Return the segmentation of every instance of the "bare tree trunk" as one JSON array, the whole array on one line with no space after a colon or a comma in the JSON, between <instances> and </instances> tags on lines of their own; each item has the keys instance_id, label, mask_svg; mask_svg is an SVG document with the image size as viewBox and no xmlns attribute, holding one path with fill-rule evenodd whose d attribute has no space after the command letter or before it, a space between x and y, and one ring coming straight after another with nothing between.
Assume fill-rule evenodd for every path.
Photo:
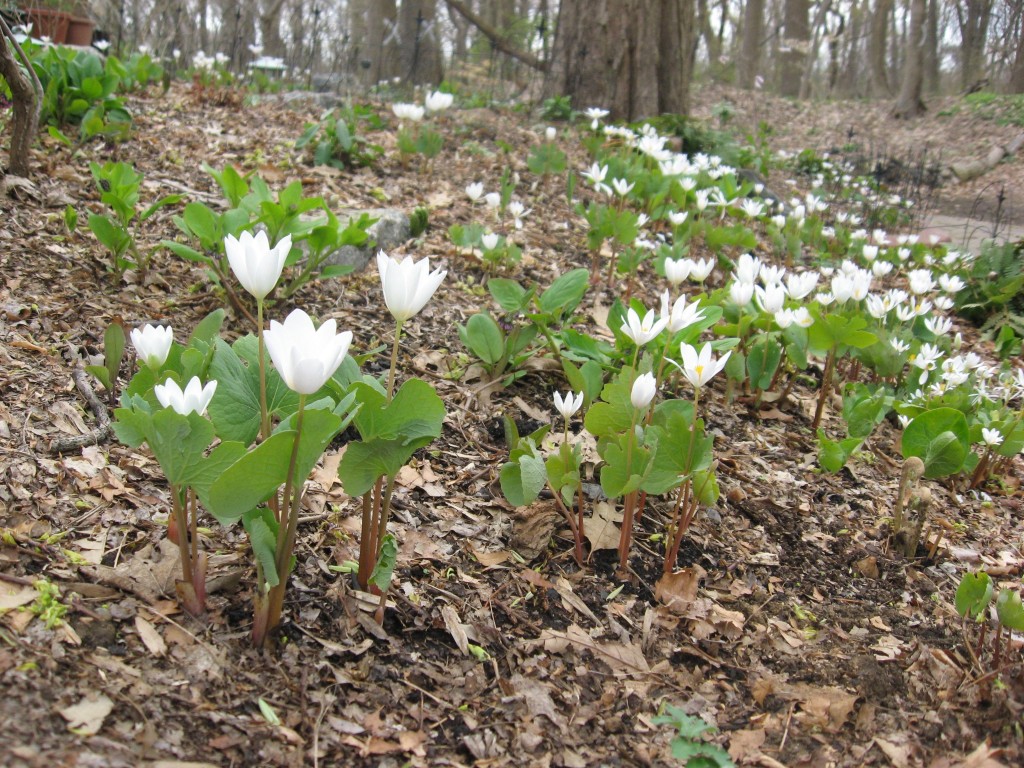
<instances>
[{"instance_id":1,"label":"bare tree trunk","mask_svg":"<svg viewBox=\"0 0 1024 768\"><path fill-rule=\"evenodd\" d=\"M259 24L264 55L274 57L285 58L286 48L280 32L281 16L284 0L264 0L259 15Z\"/></svg>"},{"instance_id":2,"label":"bare tree trunk","mask_svg":"<svg viewBox=\"0 0 1024 768\"><path fill-rule=\"evenodd\" d=\"M992 0L964 0L953 5L961 32L961 87L966 91L984 77L984 61L985 47L992 8Z\"/></svg>"},{"instance_id":3,"label":"bare tree trunk","mask_svg":"<svg viewBox=\"0 0 1024 768\"><path fill-rule=\"evenodd\" d=\"M1024 4L1018 0L1015 10L1016 16L1014 30L1012 38L1016 52L1011 68L1007 88L1010 93L1024 93Z\"/></svg>"},{"instance_id":4,"label":"bare tree trunk","mask_svg":"<svg viewBox=\"0 0 1024 768\"><path fill-rule=\"evenodd\" d=\"M926 0L911 0L908 38L905 54L901 90L896 104L893 110L893 116L899 119L906 119L916 117L925 111L922 95L924 71L923 52L925 18L926 14Z\"/></svg>"},{"instance_id":5,"label":"bare tree trunk","mask_svg":"<svg viewBox=\"0 0 1024 768\"><path fill-rule=\"evenodd\" d=\"M401 40L400 59L400 73L403 78L414 84L436 85L441 82L443 75L443 62L440 41L440 29L437 23L436 0L402 0L399 11L399 31Z\"/></svg>"},{"instance_id":6,"label":"bare tree trunk","mask_svg":"<svg viewBox=\"0 0 1024 768\"><path fill-rule=\"evenodd\" d=\"M824 32L827 32L826 25L827 16L831 8L832 0L823 0L817 9L813 23L811 27L812 41L804 62L804 70L801 77L799 92L799 98L806 99L810 96L814 66L816 62L815 52L818 50L821 36Z\"/></svg>"},{"instance_id":7,"label":"bare tree trunk","mask_svg":"<svg viewBox=\"0 0 1024 768\"><path fill-rule=\"evenodd\" d=\"M613 118L635 120L665 112L685 113L689 105L689 86L692 75L695 35L694 0L561 0L557 28L544 88L545 96L571 95L574 108L601 107L609 109Z\"/></svg>"},{"instance_id":8,"label":"bare tree trunk","mask_svg":"<svg viewBox=\"0 0 1024 768\"><path fill-rule=\"evenodd\" d=\"M871 16L869 38L868 56L870 72L871 95L878 97L886 97L891 95L892 91L888 76L887 56L888 42L888 28L889 20L893 6L893 0L875 0L874 12Z\"/></svg>"},{"instance_id":9,"label":"bare tree trunk","mask_svg":"<svg viewBox=\"0 0 1024 768\"><path fill-rule=\"evenodd\" d=\"M929 95L938 95L941 83L939 47L939 18L941 11L939 0L928 0L928 11L926 23L924 47L924 92Z\"/></svg>"},{"instance_id":10,"label":"bare tree trunk","mask_svg":"<svg viewBox=\"0 0 1024 768\"><path fill-rule=\"evenodd\" d=\"M760 69L762 39L764 35L764 0L747 0L743 18L743 26L737 68L736 84L740 87L748 89L752 88Z\"/></svg>"},{"instance_id":11,"label":"bare tree trunk","mask_svg":"<svg viewBox=\"0 0 1024 768\"><path fill-rule=\"evenodd\" d=\"M810 31L808 22L809 10L808 0L785 0L785 6L783 27L784 33L783 48L780 62L781 66L780 93L784 96L794 97L799 96L805 58L808 54Z\"/></svg>"},{"instance_id":12,"label":"bare tree trunk","mask_svg":"<svg viewBox=\"0 0 1024 768\"><path fill-rule=\"evenodd\" d=\"M28 75L21 68L15 57L15 49L24 60L24 53L16 41L5 20L0 16L0 75L6 80L11 92L13 107L12 134L9 152L9 174L28 178L31 174L31 147L38 131L39 115L39 96Z\"/></svg>"}]
</instances>

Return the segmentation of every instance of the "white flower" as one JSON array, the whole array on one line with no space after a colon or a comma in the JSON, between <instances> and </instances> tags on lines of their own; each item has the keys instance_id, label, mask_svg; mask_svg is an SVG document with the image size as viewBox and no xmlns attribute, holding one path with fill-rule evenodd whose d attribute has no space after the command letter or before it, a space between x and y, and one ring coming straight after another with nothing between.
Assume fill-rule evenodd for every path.
<instances>
[{"instance_id":1,"label":"white flower","mask_svg":"<svg viewBox=\"0 0 1024 768\"><path fill-rule=\"evenodd\" d=\"M666 258L664 262L664 269L666 278L673 286L677 286L688 278L692 267L693 262L689 259L685 258L677 259Z\"/></svg>"},{"instance_id":2,"label":"white flower","mask_svg":"<svg viewBox=\"0 0 1024 768\"><path fill-rule=\"evenodd\" d=\"M935 336L943 336L948 334L952 328L952 320L944 317L929 317L924 320L925 327Z\"/></svg>"},{"instance_id":3,"label":"white flower","mask_svg":"<svg viewBox=\"0 0 1024 768\"><path fill-rule=\"evenodd\" d=\"M409 120L417 122L423 119L425 112L424 107L411 103L393 103L392 110L397 117L401 120Z\"/></svg>"},{"instance_id":4,"label":"white flower","mask_svg":"<svg viewBox=\"0 0 1024 768\"><path fill-rule=\"evenodd\" d=\"M611 189L604 181L608 172L608 165L599 165L595 161L587 171L580 172L582 176L592 183L595 190L607 195L611 195Z\"/></svg>"},{"instance_id":5,"label":"white flower","mask_svg":"<svg viewBox=\"0 0 1024 768\"><path fill-rule=\"evenodd\" d=\"M176 413L185 416L194 411L200 415L204 415L217 387L217 380L211 380L204 387L198 377L192 377L183 391L175 380L169 378L162 384L154 385L154 393L157 399L164 408L172 408Z\"/></svg>"},{"instance_id":6,"label":"white flower","mask_svg":"<svg viewBox=\"0 0 1024 768\"><path fill-rule=\"evenodd\" d=\"M758 275L758 278L762 285L767 286L781 284L786 271L785 267L765 264L761 268Z\"/></svg>"},{"instance_id":7,"label":"white flower","mask_svg":"<svg viewBox=\"0 0 1024 768\"><path fill-rule=\"evenodd\" d=\"M522 229L523 225L522 218L529 214L533 209L526 209L523 203L517 200L509 203L507 207L508 212L513 218L515 229Z\"/></svg>"},{"instance_id":8,"label":"white flower","mask_svg":"<svg viewBox=\"0 0 1024 768\"><path fill-rule=\"evenodd\" d=\"M910 346L909 344L902 340L897 338L894 338L890 340L891 347L899 354L903 354L909 350Z\"/></svg>"},{"instance_id":9,"label":"white flower","mask_svg":"<svg viewBox=\"0 0 1024 768\"><path fill-rule=\"evenodd\" d=\"M579 409L582 405L584 398L584 392L575 393L569 391L565 393L564 400L562 394L556 391L553 395L554 404L556 409L567 422Z\"/></svg>"},{"instance_id":10,"label":"white flower","mask_svg":"<svg viewBox=\"0 0 1024 768\"><path fill-rule=\"evenodd\" d=\"M661 316L669 318L667 328L673 334L699 321L703 316L703 311L696 300L688 305L686 296L682 295L678 297L669 309L670 294L667 290L662 293L661 300Z\"/></svg>"},{"instance_id":11,"label":"white flower","mask_svg":"<svg viewBox=\"0 0 1024 768\"><path fill-rule=\"evenodd\" d=\"M934 288L935 282L929 269L919 269L910 271L907 275L911 292L918 295L926 293L930 291Z\"/></svg>"},{"instance_id":12,"label":"white flower","mask_svg":"<svg viewBox=\"0 0 1024 768\"><path fill-rule=\"evenodd\" d=\"M465 192L470 201L474 203L478 202L482 198L484 191L484 187L482 182L472 182L465 187Z\"/></svg>"},{"instance_id":13,"label":"white flower","mask_svg":"<svg viewBox=\"0 0 1024 768\"><path fill-rule=\"evenodd\" d=\"M941 350L931 344L925 343L921 347L917 354L911 361L914 366L921 369L922 373L919 379L919 384L924 385L928 378L931 371L935 370L938 366L938 361L942 354Z\"/></svg>"},{"instance_id":14,"label":"white flower","mask_svg":"<svg viewBox=\"0 0 1024 768\"><path fill-rule=\"evenodd\" d=\"M682 364L679 368L683 375L695 389L699 389L724 368L731 354L730 350L715 361L712 352L712 347L710 343L705 344L699 352L691 345L682 342L680 349Z\"/></svg>"},{"instance_id":15,"label":"white flower","mask_svg":"<svg viewBox=\"0 0 1024 768\"><path fill-rule=\"evenodd\" d=\"M312 319L301 309L295 309L288 315L283 324L273 320L264 335L267 350L276 368L287 386L298 394L309 395L318 391L337 369L345 357L352 339L350 330L336 335L336 323L333 318L326 321L318 329L314 327Z\"/></svg>"},{"instance_id":16,"label":"white flower","mask_svg":"<svg viewBox=\"0 0 1024 768\"><path fill-rule=\"evenodd\" d=\"M616 194L623 198L634 188L635 184L619 178L614 178L612 181L612 186Z\"/></svg>"},{"instance_id":17,"label":"white flower","mask_svg":"<svg viewBox=\"0 0 1024 768\"><path fill-rule=\"evenodd\" d=\"M657 383L655 377L652 373L644 373L637 377L633 384L631 391L631 402L634 407L639 410L645 410L655 396L657 389Z\"/></svg>"},{"instance_id":18,"label":"white flower","mask_svg":"<svg viewBox=\"0 0 1024 768\"><path fill-rule=\"evenodd\" d=\"M688 219L688 212L669 211L667 215L669 222L674 226L680 226Z\"/></svg>"},{"instance_id":19,"label":"white flower","mask_svg":"<svg viewBox=\"0 0 1024 768\"><path fill-rule=\"evenodd\" d=\"M736 281L753 284L755 281L761 268L761 261L748 252L741 255L737 261L734 273Z\"/></svg>"},{"instance_id":20,"label":"white flower","mask_svg":"<svg viewBox=\"0 0 1024 768\"><path fill-rule=\"evenodd\" d=\"M501 202L501 195L497 192L486 193L484 197L485 204L488 208L497 209Z\"/></svg>"},{"instance_id":21,"label":"white flower","mask_svg":"<svg viewBox=\"0 0 1024 768\"><path fill-rule=\"evenodd\" d=\"M792 315L793 323L799 327L807 329L815 322L809 311L805 306L802 306L792 310Z\"/></svg>"},{"instance_id":22,"label":"white flower","mask_svg":"<svg viewBox=\"0 0 1024 768\"><path fill-rule=\"evenodd\" d=\"M783 308L786 296L785 289L780 285L776 284L765 287L755 286L755 300L760 309L764 312L770 314L774 314Z\"/></svg>"},{"instance_id":23,"label":"white flower","mask_svg":"<svg viewBox=\"0 0 1024 768\"><path fill-rule=\"evenodd\" d=\"M419 312L434 294L446 275L446 271L439 269L430 272L428 256L415 263L411 257L400 261L388 256L383 250L377 253L377 263L386 305L398 323L404 322Z\"/></svg>"},{"instance_id":24,"label":"white flower","mask_svg":"<svg viewBox=\"0 0 1024 768\"><path fill-rule=\"evenodd\" d=\"M953 299L945 295L935 296L933 304L936 309L943 311L949 311L954 307L955 303Z\"/></svg>"},{"instance_id":25,"label":"white flower","mask_svg":"<svg viewBox=\"0 0 1024 768\"><path fill-rule=\"evenodd\" d=\"M708 258L699 260L690 260L690 270L689 279L701 284L710 274L713 271L715 263L713 259L709 257Z\"/></svg>"},{"instance_id":26,"label":"white flower","mask_svg":"<svg viewBox=\"0 0 1024 768\"><path fill-rule=\"evenodd\" d=\"M793 324L793 311L789 309L784 308L774 313L774 320L780 329L784 329Z\"/></svg>"},{"instance_id":27,"label":"white flower","mask_svg":"<svg viewBox=\"0 0 1024 768\"><path fill-rule=\"evenodd\" d=\"M585 110L584 113L591 121L591 130L597 131L599 124L599 120L603 118L609 114L608 110L594 107L590 107Z\"/></svg>"},{"instance_id":28,"label":"white flower","mask_svg":"<svg viewBox=\"0 0 1024 768\"><path fill-rule=\"evenodd\" d=\"M454 98L452 94L439 91L435 91L427 94L424 102L426 110L430 112L435 112L444 110L452 106Z\"/></svg>"},{"instance_id":29,"label":"white flower","mask_svg":"<svg viewBox=\"0 0 1024 768\"><path fill-rule=\"evenodd\" d=\"M755 285L751 282L745 282L737 280L730 285L729 292L730 301L740 308L747 306L753 298Z\"/></svg>"},{"instance_id":30,"label":"white flower","mask_svg":"<svg viewBox=\"0 0 1024 768\"><path fill-rule=\"evenodd\" d=\"M555 127L548 126L545 131L545 137L548 142L552 142L555 140L557 133Z\"/></svg>"},{"instance_id":31,"label":"white flower","mask_svg":"<svg viewBox=\"0 0 1024 768\"><path fill-rule=\"evenodd\" d=\"M879 277L885 276L891 272L893 268L893 263L886 261L878 260L872 263L871 271L874 276Z\"/></svg>"},{"instance_id":32,"label":"white flower","mask_svg":"<svg viewBox=\"0 0 1024 768\"><path fill-rule=\"evenodd\" d=\"M500 241L500 236L495 233L489 233L481 236L481 244L485 251L490 251L497 247Z\"/></svg>"},{"instance_id":33,"label":"white flower","mask_svg":"<svg viewBox=\"0 0 1024 768\"><path fill-rule=\"evenodd\" d=\"M984 441L987 446L994 447L1000 445L1003 441L1003 436L998 429L983 428L982 433Z\"/></svg>"},{"instance_id":34,"label":"white flower","mask_svg":"<svg viewBox=\"0 0 1024 768\"><path fill-rule=\"evenodd\" d=\"M225 250L231 268L239 282L257 301L262 301L275 287L280 277L291 247L291 236L287 235L279 241L275 247L271 248L265 231L258 232L255 236L247 231L243 231L238 239L229 234L225 238Z\"/></svg>"},{"instance_id":35,"label":"white flower","mask_svg":"<svg viewBox=\"0 0 1024 768\"><path fill-rule=\"evenodd\" d=\"M668 324L670 318L664 317L656 319L656 314L653 309L646 312L642 320L634 308L628 308L626 320L620 327L621 332L631 339L637 346L641 347L659 335Z\"/></svg>"},{"instance_id":36,"label":"white flower","mask_svg":"<svg viewBox=\"0 0 1024 768\"><path fill-rule=\"evenodd\" d=\"M801 300L813 292L818 283L819 275L815 272L809 272L787 274L785 280L787 293L790 299Z\"/></svg>"},{"instance_id":37,"label":"white flower","mask_svg":"<svg viewBox=\"0 0 1024 768\"><path fill-rule=\"evenodd\" d=\"M740 205L741 210L750 218L755 218L761 215L764 211L764 205L759 201L749 198L745 198Z\"/></svg>"},{"instance_id":38,"label":"white flower","mask_svg":"<svg viewBox=\"0 0 1024 768\"><path fill-rule=\"evenodd\" d=\"M879 253L879 247L876 245L871 245L865 244L862 248L862 254L865 260L869 262L874 262Z\"/></svg>"},{"instance_id":39,"label":"white flower","mask_svg":"<svg viewBox=\"0 0 1024 768\"><path fill-rule=\"evenodd\" d=\"M160 368L166 360L173 342L173 330L171 326L155 326L147 324L140 329L136 328L131 331L130 336L132 342L136 349L137 355L148 367L155 371Z\"/></svg>"},{"instance_id":40,"label":"white flower","mask_svg":"<svg viewBox=\"0 0 1024 768\"><path fill-rule=\"evenodd\" d=\"M955 275L951 276L946 274L939 275L938 282L939 286L947 293L956 293L963 289L966 285L960 277Z\"/></svg>"}]
</instances>

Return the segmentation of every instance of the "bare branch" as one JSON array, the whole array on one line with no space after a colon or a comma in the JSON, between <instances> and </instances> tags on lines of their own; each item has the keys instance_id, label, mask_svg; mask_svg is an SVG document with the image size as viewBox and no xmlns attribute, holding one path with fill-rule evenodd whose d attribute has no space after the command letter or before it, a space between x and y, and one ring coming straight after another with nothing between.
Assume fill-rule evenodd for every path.
<instances>
[{"instance_id":1,"label":"bare branch","mask_svg":"<svg viewBox=\"0 0 1024 768\"><path fill-rule=\"evenodd\" d=\"M474 13L460 0L446 0L448 7L456 11L464 17L489 39L495 48L505 54L533 68L543 72L549 67L547 62L527 52L519 50L510 44L504 35Z\"/></svg>"}]
</instances>

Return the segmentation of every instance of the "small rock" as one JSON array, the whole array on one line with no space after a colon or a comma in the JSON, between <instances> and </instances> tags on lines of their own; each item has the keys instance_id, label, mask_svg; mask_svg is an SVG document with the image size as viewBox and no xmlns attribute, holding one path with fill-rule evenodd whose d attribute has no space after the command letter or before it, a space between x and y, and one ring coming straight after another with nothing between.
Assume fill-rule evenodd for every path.
<instances>
[{"instance_id":1,"label":"small rock","mask_svg":"<svg viewBox=\"0 0 1024 768\"><path fill-rule=\"evenodd\" d=\"M333 265L352 265L357 272L363 270L378 250L389 251L405 243L411 236L411 227L409 217L402 211L395 209L373 209L364 212L378 220L367 230L375 244L371 247L345 246L327 257L325 263ZM358 218L363 212L340 213L339 216L343 226L353 219Z\"/></svg>"}]
</instances>

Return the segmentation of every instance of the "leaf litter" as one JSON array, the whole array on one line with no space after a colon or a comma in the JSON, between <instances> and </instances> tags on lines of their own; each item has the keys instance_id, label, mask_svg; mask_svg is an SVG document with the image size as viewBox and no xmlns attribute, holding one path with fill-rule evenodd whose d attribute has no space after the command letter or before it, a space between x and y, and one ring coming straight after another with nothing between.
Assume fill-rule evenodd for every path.
<instances>
[{"instance_id":1,"label":"leaf litter","mask_svg":"<svg viewBox=\"0 0 1024 768\"><path fill-rule=\"evenodd\" d=\"M993 688L972 666L951 601L957 574L982 561L1013 581L1021 576L1019 490L986 506L947 498L965 524L933 561L909 563L884 552L878 526L896 487L883 462L857 464L837 475L817 474L810 444L795 431L806 415L782 402L750 415L711 398L707 420L717 435L724 494L717 508L699 515L683 545L681 575L662 580L653 534L659 532L657 504L640 528L632 580L613 577L620 513L605 503L590 504L590 561L582 572L573 564L567 526L550 501L516 512L501 497L496 475L504 450L491 422L502 411L518 421L550 419L549 393L531 375L507 390L488 388L483 409L478 383L452 376L460 348L454 325L479 308L480 265L462 259L448 243L447 226L475 220L461 189L472 180L497 181L508 162L526 180L524 158L503 154L496 141L525 147L537 133L527 116L470 109L450 117L468 141L449 141L430 181L385 156L375 170L349 176L308 168L287 148L318 110L258 103L244 122L232 108L200 104L177 84L164 98L132 97L138 131L122 146L87 145L75 161L44 137L34 194L2 203L0 315L0 518L9 534L0 545L0 604L0 670L4 765L493 765L667 765L669 731L650 725L661 704L676 704L714 724L738 765L877 765L982 768L1020 763L1023 750L1014 729L1024 700L1024 672L1017 657ZM356 555L353 503L333 479L337 452L313 475L281 648L274 656L249 646L250 582L243 534L211 526L211 611L205 625L178 613L174 597L175 551L166 548L167 488L151 458L110 442L56 458L45 451L53 437L86 433L92 421L69 380L73 358L97 355L106 323L168 320L188 328L220 303L200 271L158 252L150 276L111 287L100 248L87 233L67 234L58 214L68 200L81 210L96 205L84 161L118 155L144 172L156 195L183 189L216 204L213 182L183 156L253 170L259 145L261 174L303 179L307 191L354 208L432 206L429 230L407 251L432 255L458 276L408 330L425 350L409 353L420 375L430 374L449 410L440 444L404 470L395 489L396 527L403 545L383 628L372 619L380 599L357 593L338 567ZM523 229L526 275L540 281L575 266L579 228L556 186L538 183L539 203ZM303 287L294 302L359 330L367 350L390 332L375 300L376 276L369 273ZM48 630L25 608L36 599L31 580L43 576L57 584L70 608L65 629ZM144 248L175 234L169 216L157 216L142 234ZM599 333L614 295L596 290L590 300ZM890 454L892 434L882 429L876 451ZM279 724L261 715L260 701L274 710Z\"/></svg>"}]
</instances>

